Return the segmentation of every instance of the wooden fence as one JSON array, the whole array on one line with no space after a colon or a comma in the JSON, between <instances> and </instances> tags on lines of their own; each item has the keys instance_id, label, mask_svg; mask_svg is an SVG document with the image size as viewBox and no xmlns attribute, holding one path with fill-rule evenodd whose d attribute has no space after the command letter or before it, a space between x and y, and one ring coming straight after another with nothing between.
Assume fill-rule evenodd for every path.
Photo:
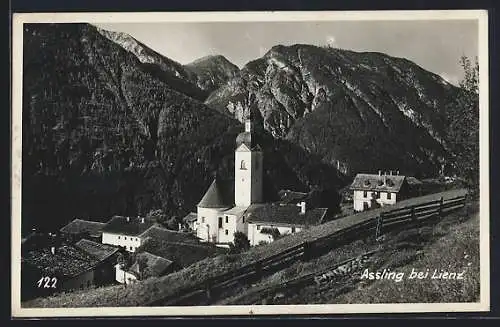
<instances>
[{"instance_id":1,"label":"wooden fence","mask_svg":"<svg viewBox=\"0 0 500 327\"><path fill-rule=\"evenodd\" d=\"M247 283L279 270L299 260L306 261L319 256L341 245L354 240L372 235L378 238L386 232L399 227L407 227L427 221L433 218L438 218L450 212L464 207L466 202L466 192L457 196L447 199L441 197L440 199L394 209L382 211L372 218L352 225L325 236L293 246L279 253L228 272L211 278L187 288L182 289L167 297L146 304L146 306L160 306L190 304L201 299L209 303L211 298L217 293L232 285L243 282Z\"/></svg>"}]
</instances>

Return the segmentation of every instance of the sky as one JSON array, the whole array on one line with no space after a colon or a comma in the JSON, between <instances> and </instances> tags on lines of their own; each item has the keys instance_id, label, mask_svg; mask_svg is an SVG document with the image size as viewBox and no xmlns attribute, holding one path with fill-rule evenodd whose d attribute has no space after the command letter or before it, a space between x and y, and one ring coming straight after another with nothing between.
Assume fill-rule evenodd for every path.
<instances>
[{"instance_id":1,"label":"sky","mask_svg":"<svg viewBox=\"0 0 500 327\"><path fill-rule=\"evenodd\" d=\"M274 44L290 45L300 43L304 44L323 45L329 44L335 47L357 51L369 51L382 52L392 56L401 57L411 60L425 69L438 74L455 85L464 75L458 59L463 55L473 58L478 55L478 24L476 20L415 20L413 21L354 21L286 22L203 22L147 23L126 23L94 24L104 29L127 33L161 54L182 64L186 64L206 55L220 54L241 68L248 62L263 56Z\"/></svg>"}]
</instances>

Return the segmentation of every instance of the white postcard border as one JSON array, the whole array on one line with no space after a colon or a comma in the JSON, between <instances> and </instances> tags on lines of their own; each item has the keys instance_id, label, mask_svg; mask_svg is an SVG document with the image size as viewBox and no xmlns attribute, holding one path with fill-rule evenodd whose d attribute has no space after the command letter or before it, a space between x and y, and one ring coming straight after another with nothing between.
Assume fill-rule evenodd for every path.
<instances>
[{"instance_id":1,"label":"white postcard border","mask_svg":"<svg viewBox=\"0 0 500 327\"><path fill-rule=\"evenodd\" d=\"M471 312L490 311L490 299L489 198L489 139L488 14L486 10L422 10L420 11L375 11L267 12L188 12L92 13L25 13L13 14L12 25L12 80L11 161L11 206L12 210L11 225L11 311L13 318L34 317L161 316L237 315L320 314L373 313ZM159 307L37 308L21 308L20 296L21 228L22 114L22 91L23 23L66 23L77 22L94 23L188 22L301 21L354 21L358 20L369 21L381 20L388 21L421 20L465 20L478 20L479 45L478 54L480 84L480 225L480 303L418 303L360 304L282 305Z\"/></svg>"}]
</instances>

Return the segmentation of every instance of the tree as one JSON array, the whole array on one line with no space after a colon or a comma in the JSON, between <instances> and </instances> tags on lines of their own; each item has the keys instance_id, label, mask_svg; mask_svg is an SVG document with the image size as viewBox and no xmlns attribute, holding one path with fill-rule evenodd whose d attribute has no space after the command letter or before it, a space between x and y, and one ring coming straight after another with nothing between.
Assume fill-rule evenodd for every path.
<instances>
[{"instance_id":1,"label":"tree","mask_svg":"<svg viewBox=\"0 0 500 327\"><path fill-rule=\"evenodd\" d=\"M479 184L479 65L476 57L474 64L465 56L461 56L460 63L464 71L464 77L459 83L460 88L457 98L458 110L454 110L450 111L450 121L448 125L448 136L454 156L455 173L461 177L475 190Z\"/></svg>"},{"instance_id":2,"label":"tree","mask_svg":"<svg viewBox=\"0 0 500 327\"><path fill-rule=\"evenodd\" d=\"M234 233L234 239L233 244L230 244L230 253L239 253L248 250L250 247L250 243L247 237L243 232L238 231Z\"/></svg>"},{"instance_id":3,"label":"tree","mask_svg":"<svg viewBox=\"0 0 500 327\"><path fill-rule=\"evenodd\" d=\"M174 215L164 224L168 229L177 231L178 229L179 231L179 224L183 225L182 224L182 219L178 216Z\"/></svg>"},{"instance_id":4,"label":"tree","mask_svg":"<svg viewBox=\"0 0 500 327\"><path fill-rule=\"evenodd\" d=\"M470 59L464 55L460 59L460 64L464 71L464 77L459 83L460 88L467 91L472 93L479 94L479 66L477 56L475 59L474 64L472 64Z\"/></svg>"},{"instance_id":5,"label":"tree","mask_svg":"<svg viewBox=\"0 0 500 327\"><path fill-rule=\"evenodd\" d=\"M119 253L117 258L117 262L121 267L124 270L130 267L131 263L130 256L127 251L123 251Z\"/></svg>"},{"instance_id":6,"label":"tree","mask_svg":"<svg viewBox=\"0 0 500 327\"><path fill-rule=\"evenodd\" d=\"M140 279L144 279L148 277L148 270L149 272L148 265L148 261L146 257L144 256L138 256L137 261L139 271Z\"/></svg>"}]
</instances>

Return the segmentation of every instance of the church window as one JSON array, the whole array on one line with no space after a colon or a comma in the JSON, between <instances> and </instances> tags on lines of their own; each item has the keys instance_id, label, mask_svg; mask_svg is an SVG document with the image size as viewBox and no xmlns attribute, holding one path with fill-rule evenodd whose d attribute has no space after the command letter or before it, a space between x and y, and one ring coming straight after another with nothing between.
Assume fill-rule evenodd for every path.
<instances>
[{"instance_id":1,"label":"church window","mask_svg":"<svg viewBox=\"0 0 500 327\"><path fill-rule=\"evenodd\" d=\"M228 223L229 217L228 216L224 217L226 218L225 221L227 223Z\"/></svg>"},{"instance_id":2,"label":"church window","mask_svg":"<svg viewBox=\"0 0 500 327\"><path fill-rule=\"evenodd\" d=\"M241 170L246 170L247 168L246 169L246 164L244 160L241 160L240 167Z\"/></svg>"},{"instance_id":3,"label":"church window","mask_svg":"<svg viewBox=\"0 0 500 327\"><path fill-rule=\"evenodd\" d=\"M218 228L223 228L223 222L222 217L219 217L218 224Z\"/></svg>"},{"instance_id":4,"label":"church window","mask_svg":"<svg viewBox=\"0 0 500 327\"><path fill-rule=\"evenodd\" d=\"M228 230L226 228L225 233L225 235L228 235Z\"/></svg>"},{"instance_id":5,"label":"church window","mask_svg":"<svg viewBox=\"0 0 500 327\"><path fill-rule=\"evenodd\" d=\"M367 191L364 191L363 194L363 195L366 199L367 195Z\"/></svg>"}]
</instances>

